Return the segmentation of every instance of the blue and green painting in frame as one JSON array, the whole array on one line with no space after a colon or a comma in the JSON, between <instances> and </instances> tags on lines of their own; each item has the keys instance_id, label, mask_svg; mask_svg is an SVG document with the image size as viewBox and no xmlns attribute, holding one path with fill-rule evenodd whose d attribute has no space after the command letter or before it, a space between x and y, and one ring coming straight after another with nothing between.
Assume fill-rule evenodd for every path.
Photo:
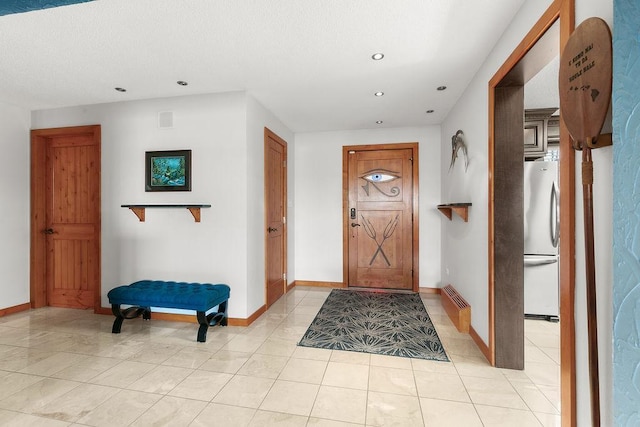
<instances>
[{"instance_id":1,"label":"blue and green painting in frame","mask_svg":"<svg viewBox=\"0 0 640 427\"><path fill-rule=\"evenodd\" d=\"M149 192L158 191L191 191L191 150L175 150L173 151L154 151L146 152L146 174L145 191Z\"/></svg>"}]
</instances>

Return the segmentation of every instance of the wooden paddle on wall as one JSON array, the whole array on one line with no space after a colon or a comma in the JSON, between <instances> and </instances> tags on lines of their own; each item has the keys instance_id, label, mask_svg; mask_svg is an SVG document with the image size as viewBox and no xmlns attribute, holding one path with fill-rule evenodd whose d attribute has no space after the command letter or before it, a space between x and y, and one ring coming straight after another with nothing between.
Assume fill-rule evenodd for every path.
<instances>
[{"instance_id":1,"label":"wooden paddle on wall","mask_svg":"<svg viewBox=\"0 0 640 427\"><path fill-rule=\"evenodd\" d=\"M597 143L610 103L612 87L612 54L611 33L606 22L599 18L589 18L577 27L569 39L561 55L559 77L560 113L573 141L573 149L582 151L582 171L585 253L589 365L592 426L600 426L600 409L597 330L596 291L593 218L593 165L591 151L608 143Z\"/></svg>"}]
</instances>

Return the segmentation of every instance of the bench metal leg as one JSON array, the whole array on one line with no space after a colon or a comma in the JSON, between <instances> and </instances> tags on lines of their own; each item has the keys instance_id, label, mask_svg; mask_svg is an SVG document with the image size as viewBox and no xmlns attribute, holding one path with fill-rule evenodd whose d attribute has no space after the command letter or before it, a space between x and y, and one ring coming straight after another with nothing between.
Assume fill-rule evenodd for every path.
<instances>
[{"instance_id":1,"label":"bench metal leg","mask_svg":"<svg viewBox=\"0 0 640 427\"><path fill-rule=\"evenodd\" d=\"M209 326L221 325L226 327L228 323L227 310L227 300L218 305L218 312L212 312L207 315L206 312L200 311L196 312L198 322L200 325L197 337L197 342L206 342L207 333ZM112 327L112 333L116 334L121 332L122 323L126 319L133 319L141 316L146 320L151 320L151 312L150 307L146 307L132 306L123 310L119 304L112 304L112 311L116 318Z\"/></svg>"},{"instance_id":2,"label":"bench metal leg","mask_svg":"<svg viewBox=\"0 0 640 427\"><path fill-rule=\"evenodd\" d=\"M122 331L121 330L122 323L124 319L122 316L118 316L114 321L112 328L112 333L117 334L118 334Z\"/></svg>"},{"instance_id":3,"label":"bench metal leg","mask_svg":"<svg viewBox=\"0 0 640 427\"><path fill-rule=\"evenodd\" d=\"M216 325L227 326L228 322L226 310L227 310L227 301L223 301L225 302L220 303L218 307L218 312L211 312L207 317L207 321L209 325L214 326Z\"/></svg>"},{"instance_id":4,"label":"bench metal leg","mask_svg":"<svg viewBox=\"0 0 640 427\"><path fill-rule=\"evenodd\" d=\"M212 312L206 315L206 313L201 311L197 311L197 319L200 326L198 331L198 335L197 342L206 342L206 337L209 326L214 326L218 324L222 326L227 326L228 322L226 311L227 305L227 300L218 305L218 312Z\"/></svg>"},{"instance_id":5,"label":"bench metal leg","mask_svg":"<svg viewBox=\"0 0 640 427\"><path fill-rule=\"evenodd\" d=\"M197 341L200 342L206 342L206 338L207 332L209 325L205 312L201 311L197 311L197 315L196 315L198 322L200 326L198 330Z\"/></svg>"},{"instance_id":6,"label":"bench metal leg","mask_svg":"<svg viewBox=\"0 0 640 427\"><path fill-rule=\"evenodd\" d=\"M219 305L218 310L218 314L223 316L222 317L222 318L218 320L218 323L222 326L227 326L228 322L227 311L227 301L225 301Z\"/></svg>"},{"instance_id":7,"label":"bench metal leg","mask_svg":"<svg viewBox=\"0 0 640 427\"><path fill-rule=\"evenodd\" d=\"M150 320L151 316L151 312L149 307L138 307L134 306L123 310L120 308L120 304L112 304L112 312L116 318L114 321L112 328L112 333L117 334L121 332L121 327L124 319L131 319L136 318L142 315L144 320Z\"/></svg>"},{"instance_id":8,"label":"bench metal leg","mask_svg":"<svg viewBox=\"0 0 640 427\"><path fill-rule=\"evenodd\" d=\"M123 314L120 309L120 305L118 304L112 304L112 312L116 317L113 324L112 329L112 333L117 334L121 332L121 328L124 318Z\"/></svg>"}]
</instances>

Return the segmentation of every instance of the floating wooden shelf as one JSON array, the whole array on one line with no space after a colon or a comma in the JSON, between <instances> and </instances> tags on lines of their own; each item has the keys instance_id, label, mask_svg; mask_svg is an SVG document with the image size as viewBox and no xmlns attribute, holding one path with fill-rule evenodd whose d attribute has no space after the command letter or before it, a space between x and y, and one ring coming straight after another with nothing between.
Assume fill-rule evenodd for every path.
<instances>
[{"instance_id":1,"label":"floating wooden shelf","mask_svg":"<svg viewBox=\"0 0 640 427\"><path fill-rule=\"evenodd\" d=\"M452 220L452 212L455 212L464 222L468 222L468 208L473 204L469 203L453 203L449 204L442 204L437 206L438 210L439 210L450 220Z\"/></svg>"},{"instance_id":2,"label":"floating wooden shelf","mask_svg":"<svg viewBox=\"0 0 640 427\"><path fill-rule=\"evenodd\" d=\"M144 204L121 205L121 207L130 209L139 219L141 223L145 221L145 208L181 208L189 210L194 218L195 222L200 222L201 217L200 212L200 208L209 208L212 206L208 204L166 204L162 205Z\"/></svg>"}]
</instances>

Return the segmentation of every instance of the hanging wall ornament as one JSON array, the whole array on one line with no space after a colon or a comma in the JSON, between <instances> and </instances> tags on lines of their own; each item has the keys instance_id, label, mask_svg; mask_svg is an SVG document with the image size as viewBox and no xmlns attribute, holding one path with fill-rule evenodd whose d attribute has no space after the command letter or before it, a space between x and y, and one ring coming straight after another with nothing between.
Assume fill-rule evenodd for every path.
<instances>
[{"instance_id":1,"label":"hanging wall ornament","mask_svg":"<svg viewBox=\"0 0 640 427\"><path fill-rule=\"evenodd\" d=\"M464 139L464 134L462 130L458 130L455 135L452 136L452 150L451 161L449 171L454 167L456 159L457 159L460 151L464 157L465 167L465 172L467 171L468 165L468 159L467 148L466 143Z\"/></svg>"}]
</instances>

